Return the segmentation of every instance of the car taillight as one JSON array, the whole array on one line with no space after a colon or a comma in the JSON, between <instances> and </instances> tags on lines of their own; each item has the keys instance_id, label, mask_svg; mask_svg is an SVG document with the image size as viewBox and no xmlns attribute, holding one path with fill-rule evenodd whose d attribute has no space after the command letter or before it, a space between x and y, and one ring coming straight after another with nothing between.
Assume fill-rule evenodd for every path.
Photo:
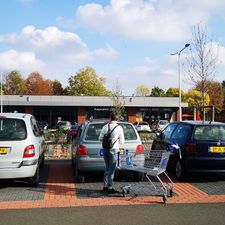
<instances>
[{"instance_id":1,"label":"car taillight","mask_svg":"<svg viewBox=\"0 0 225 225\"><path fill-rule=\"evenodd\" d=\"M79 156L87 156L88 155L88 151L86 147L82 145L81 144L78 148L77 152Z\"/></svg>"},{"instance_id":2,"label":"car taillight","mask_svg":"<svg viewBox=\"0 0 225 225\"><path fill-rule=\"evenodd\" d=\"M136 154L143 154L144 153L144 149L142 145L138 145L136 148Z\"/></svg>"},{"instance_id":3,"label":"car taillight","mask_svg":"<svg viewBox=\"0 0 225 225\"><path fill-rule=\"evenodd\" d=\"M69 131L69 134L75 135L77 132L75 131Z\"/></svg>"},{"instance_id":4,"label":"car taillight","mask_svg":"<svg viewBox=\"0 0 225 225\"><path fill-rule=\"evenodd\" d=\"M28 146L24 149L23 159L24 158L28 158L36 156L35 155L35 149L34 145L30 145Z\"/></svg>"},{"instance_id":5,"label":"car taillight","mask_svg":"<svg viewBox=\"0 0 225 225\"><path fill-rule=\"evenodd\" d=\"M197 147L195 143L188 143L186 146L186 152L190 154L195 154L197 151Z\"/></svg>"}]
</instances>

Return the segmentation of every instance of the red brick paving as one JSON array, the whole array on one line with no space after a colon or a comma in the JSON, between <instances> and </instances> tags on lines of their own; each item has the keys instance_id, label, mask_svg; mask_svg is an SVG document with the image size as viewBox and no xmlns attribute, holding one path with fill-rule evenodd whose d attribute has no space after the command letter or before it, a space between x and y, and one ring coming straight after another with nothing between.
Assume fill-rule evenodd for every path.
<instances>
[{"instance_id":1,"label":"red brick paving","mask_svg":"<svg viewBox=\"0 0 225 225\"><path fill-rule=\"evenodd\" d=\"M162 204L162 197L148 196L132 197L128 196L124 198L125 197L115 197L93 198L81 199L77 198L75 190L75 185L74 181L71 167L69 164L57 163L50 163L50 170L47 184L45 190L45 195L43 200L19 201L5 201L0 203L0 209L11 209L34 208L48 208L57 207L98 206L123 205L153 204L160 203ZM173 203L212 203L225 202L225 195L209 195L201 190L188 183L178 182L174 184L174 188L175 196L168 198L168 204Z\"/></svg>"}]
</instances>

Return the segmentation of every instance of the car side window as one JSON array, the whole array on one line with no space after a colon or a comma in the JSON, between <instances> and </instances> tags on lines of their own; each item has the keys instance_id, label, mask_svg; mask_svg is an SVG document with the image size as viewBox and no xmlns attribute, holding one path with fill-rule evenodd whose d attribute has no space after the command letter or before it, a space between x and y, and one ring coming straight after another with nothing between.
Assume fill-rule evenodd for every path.
<instances>
[{"instance_id":1,"label":"car side window","mask_svg":"<svg viewBox=\"0 0 225 225\"><path fill-rule=\"evenodd\" d=\"M191 134L191 126L186 124L179 124L173 133L171 137L171 139L174 139L172 140L179 144L183 144L186 143L186 142L188 138Z\"/></svg>"},{"instance_id":2,"label":"car side window","mask_svg":"<svg viewBox=\"0 0 225 225\"><path fill-rule=\"evenodd\" d=\"M163 139L168 139L172 136L171 135L176 127L178 125L175 123L171 123L173 124L170 124L163 130L162 135Z\"/></svg>"},{"instance_id":3,"label":"car side window","mask_svg":"<svg viewBox=\"0 0 225 225\"><path fill-rule=\"evenodd\" d=\"M39 127L35 118L33 117L31 117L31 124L32 130L34 134L34 135L38 137L42 135L41 131Z\"/></svg>"}]
</instances>

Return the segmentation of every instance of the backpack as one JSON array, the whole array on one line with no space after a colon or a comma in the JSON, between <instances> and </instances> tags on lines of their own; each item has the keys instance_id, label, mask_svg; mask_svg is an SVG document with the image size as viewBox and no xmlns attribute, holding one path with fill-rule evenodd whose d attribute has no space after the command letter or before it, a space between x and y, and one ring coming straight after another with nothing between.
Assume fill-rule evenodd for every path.
<instances>
[{"instance_id":1,"label":"backpack","mask_svg":"<svg viewBox=\"0 0 225 225\"><path fill-rule=\"evenodd\" d=\"M110 126L108 123L108 131L103 137L102 145L103 149L111 149L114 145L117 140L113 143L112 144L112 139L111 135L114 130L118 125L116 126L110 131Z\"/></svg>"}]
</instances>

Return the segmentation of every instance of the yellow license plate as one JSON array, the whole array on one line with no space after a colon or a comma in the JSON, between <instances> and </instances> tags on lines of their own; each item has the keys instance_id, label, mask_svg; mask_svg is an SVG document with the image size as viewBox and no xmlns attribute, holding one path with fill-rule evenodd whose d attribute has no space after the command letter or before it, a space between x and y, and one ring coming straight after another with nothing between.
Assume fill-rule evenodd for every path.
<instances>
[{"instance_id":1,"label":"yellow license plate","mask_svg":"<svg viewBox=\"0 0 225 225\"><path fill-rule=\"evenodd\" d=\"M214 153L225 153L225 146L210 146L209 148L209 152Z\"/></svg>"},{"instance_id":2,"label":"yellow license plate","mask_svg":"<svg viewBox=\"0 0 225 225\"><path fill-rule=\"evenodd\" d=\"M7 154L7 148L1 147L0 150L0 154Z\"/></svg>"},{"instance_id":3,"label":"yellow license plate","mask_svg":"<svg viewBox=\"0 0 225 225\"><path fill-rule=\"evenodd\" d=\"M120 155L123 155L124 153L124 149L120 149Z\"/></svg>"}]
</instances>

